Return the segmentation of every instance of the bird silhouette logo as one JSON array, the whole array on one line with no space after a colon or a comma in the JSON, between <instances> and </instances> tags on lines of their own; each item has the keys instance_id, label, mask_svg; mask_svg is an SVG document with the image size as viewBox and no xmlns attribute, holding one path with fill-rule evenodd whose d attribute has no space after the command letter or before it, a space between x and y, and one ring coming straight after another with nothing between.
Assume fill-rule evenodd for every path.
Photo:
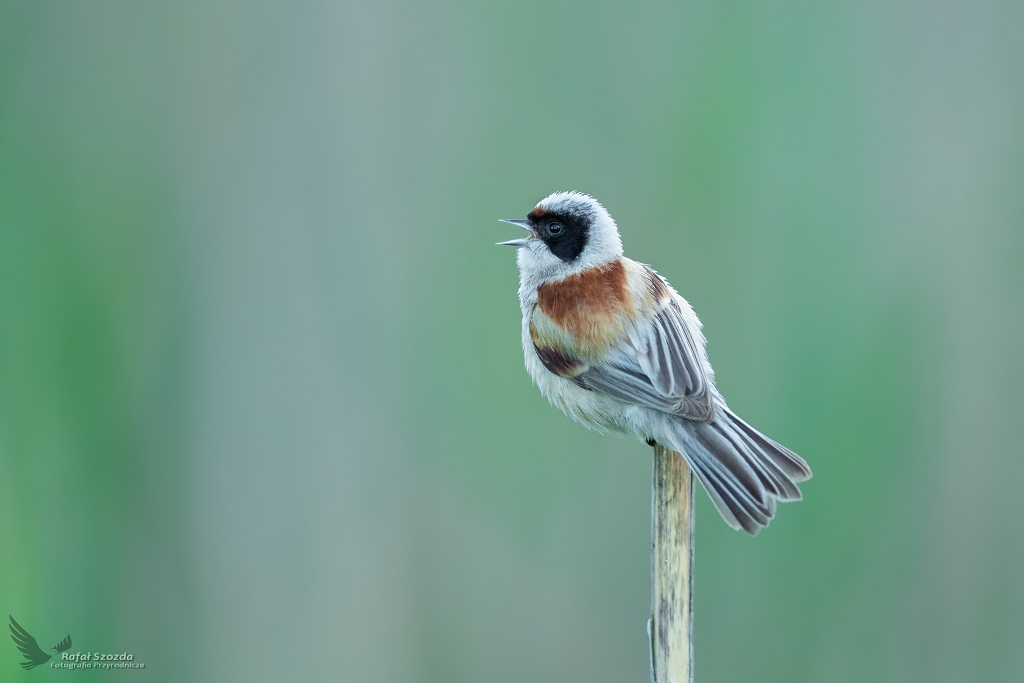
<instances>
[{"instance_id":1,"label":"bird silhouette logo","mask_svg":"<svg viewBox=\"0 0 1024 683\"><path fill-rule=\"evenodd\" d=\"M52 656L41 649L35 638L24 629L13 617L9 615L12 637L17 647L28 661L19 663L24 669L29 670L50 660ZM50 650L57 654L64 652L72 646L72 638L68 635Z\"/></svg>"}]
</instances>

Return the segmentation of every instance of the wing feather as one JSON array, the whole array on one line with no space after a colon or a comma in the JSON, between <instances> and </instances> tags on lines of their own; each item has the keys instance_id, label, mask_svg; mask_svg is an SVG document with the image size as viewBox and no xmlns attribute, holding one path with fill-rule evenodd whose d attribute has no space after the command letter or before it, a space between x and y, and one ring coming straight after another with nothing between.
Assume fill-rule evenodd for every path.
<instances>
[{"instance_id":1,"label":"wing feather","mask_svg":"<svg viewBox=\"0 0 1024 683\"><path fill-rule=\"evenodd\" d=\"M690 419L705 422L713 420L714 416L708 373L704 370L703 353L683 316L679 303L673 298L668 301L645 323L634 326L620 343L609 350L602 362L592 365L576 377L576 381L586 387L619 399Z\"/></svg>"}]
</instances>

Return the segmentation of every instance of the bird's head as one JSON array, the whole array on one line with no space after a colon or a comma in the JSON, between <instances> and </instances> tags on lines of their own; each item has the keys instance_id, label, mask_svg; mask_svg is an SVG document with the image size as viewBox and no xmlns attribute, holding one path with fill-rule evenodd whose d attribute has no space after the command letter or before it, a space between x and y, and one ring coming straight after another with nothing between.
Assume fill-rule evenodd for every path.
<instances>
[{"instance_id":1,"label":"bird's head","mask_svg":"<svg viewBox=\"0 0 1024 683\"><path fill-rule=\"evenodd\" d=\"M573 191L553 193L539 202L525 219L504 219L509 223L519 226L529 231L529 237L498 243L519 248L517 262L522 273L541 281L560 279L594 266L608 263L622 256L622 247L616 224L607 211L598 201L589 195Z\"/></svg>"}]
</instances>

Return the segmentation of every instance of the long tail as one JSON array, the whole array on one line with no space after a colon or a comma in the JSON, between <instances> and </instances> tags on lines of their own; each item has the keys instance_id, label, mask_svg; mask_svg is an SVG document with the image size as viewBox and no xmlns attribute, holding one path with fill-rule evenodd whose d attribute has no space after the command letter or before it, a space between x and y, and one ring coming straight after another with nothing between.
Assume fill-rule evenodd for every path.
<instances>
[{"instance_id":1,"label":"long tail","mask_svg":"<svg viewBox=\"0 0 1024 683\"><path fill-rule=\"evenodd\" d=\"M797 501L803 496L796 484L810 479L811 472L806 462L796 454L752 428L720 402L715 408L715 420L710 423L697 423L682 419L674 424L669 446L682 453L713 501L725 521L734 529L742 529L755 536L774 517L777 501Z\"/></svg>"}]
</instances>

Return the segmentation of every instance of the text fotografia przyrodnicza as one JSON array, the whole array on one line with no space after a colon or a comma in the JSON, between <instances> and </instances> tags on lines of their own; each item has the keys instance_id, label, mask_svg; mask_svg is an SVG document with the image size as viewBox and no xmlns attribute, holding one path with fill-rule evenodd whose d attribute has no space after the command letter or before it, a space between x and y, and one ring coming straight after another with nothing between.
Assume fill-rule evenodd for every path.
<instances>
[{"instance_id":1,"label":"text fotografia przyrodnicza","mask_svg":"<svg viewBox=\"0 0 1024 683\"><path fill-rule=\"evenodd\" d=\"M51 668L83 669L91 668L108 669L145 668L145 663L135 662L133 654L127 652L116 654L82 652L70 653L64 652L61 656L61 661L49 663Z\"/></svg>"}]
</instances>

